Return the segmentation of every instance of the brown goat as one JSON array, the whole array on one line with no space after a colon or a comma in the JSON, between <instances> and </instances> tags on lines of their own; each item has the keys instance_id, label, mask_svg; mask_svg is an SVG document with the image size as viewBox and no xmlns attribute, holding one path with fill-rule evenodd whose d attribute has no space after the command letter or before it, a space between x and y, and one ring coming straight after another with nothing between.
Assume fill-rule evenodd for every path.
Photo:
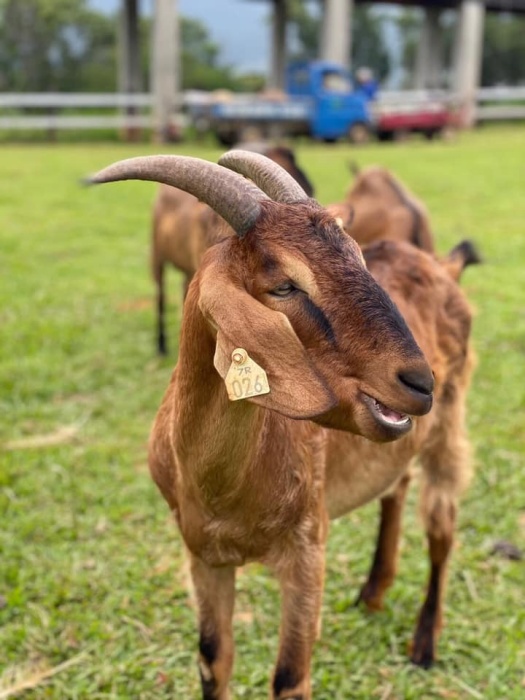
<instances>
[{"instance_id":1,"label":"brown goat","mask_svg":"<svg viewBox=\"0 0 525 700\"><path fill-rule=\"evenodd\" d=\"M339 218L344 229L363 247L377 240L386 240L405 241L431 253L434 252L434 244L428 214L423 203L419 200L386 169L379 167L370 167L361 172L357 171L356 179L342 202L331 204L327 208L333 216Z\"/></svg>"},{"instance_id":2,"label":"brown goat","mask_svg":"<svg viewBox=\"0 0 525 700\"><path fill-rule=\"evenodd\" d=\"M206 250L223 237L234 234L232 230L216 212L187 192L165 185L160 186L153 210L151 254L151 266L153 278L156 288L157 328L157 349L160 354L167 354L167 342L165 326L165 308L166 304L164 278L166 265L169 264L183 272L185 276L183 293L185 298L190 282ZM283 146L274 146L263 144L250 144L248 150L261 153L275 162L289 172L309 196L313 196L313 188L305 173L299 166L292 150Z\"/></svg>"},{"instance_id":3,"label":"brown goat","mask_svg":"<svg viewBox=\"0 0 525 700\"><path fill-rule=\"evenodd\" d=\"M453 411L462 389L452 382L463 376L464 351L456 358L456 336L439 340L438 326L449 313L458 323L450 322L462 341L468 333L468 314L433 260L409 277L412 292L420 301L417 310L408 309L403 280L395 282L410 321L425 343L441 385L435 412L414 422L413 416L427 415L432 405L433 375L399 311L366 269L360 248L316 202L308 198L294 180L265 157L235 150L222 157L223 167L195 159L170 156L135 158L110 166L91 179L93 183L135 178L160 181L192 192L225 218L236 234L209 248L189 287L182 324L179 359L153 427L150 442L150 468L153 477L176 518L189 555L199 614L199 661L203 699L227 700L234 653L232 626L236 566L258 560L274 568L282 589L282 615L279 652L273 683L273 698L311 699L310 658L319 623L328 519L387 492L406 472L406 464L443 411L442 401ZM381 462L362 459L378 443L403 437L396 453L394 444L385 447ZM427 301L440 293L444 297L432 305ZM445 507L456 493L449 487ZM378 254L369 264L380 269Z\"/></svg>"},{"instance_id":4,"label":"brown goat","mask_svg":"<svg viewBox=\"0 0 525 700\"><path fill-rule=\"evenodd\" d=\"M466 434L465 415L467 394L473 363L473 354L469 340L472 315L468 304L457 283L465 266L479 262L478 251L466 240L454 248L449 255L440 261L406 243L379 242L366 248L364 254L369 270L396 303L433 369L435 381L434 406L430 414L420 419L411 434L392 445L375 445L357 437L350 438L355 443L352 450L357 463L366 464L368 469L373 470L387 463L404 463L404 469L397 481L380 499L380 525L375 553L369 576L358 597L371 611L382 609L384 593L393 582L396 572L402 510L410 478L410 461L417 455L422 469L421 512L427 536L431 568L426 597L420 612L412 646L411 659L416 664L428 669L435 659L437 639L441 630L444 593L448 560L452 548L459 496L468 484L471 474L470 446ZM337 512L348 510L348 505L342 504L343 482L348 480L349 472L337 473L327 471L327 501L337 503Z\"/></svg>"}]
</instances>

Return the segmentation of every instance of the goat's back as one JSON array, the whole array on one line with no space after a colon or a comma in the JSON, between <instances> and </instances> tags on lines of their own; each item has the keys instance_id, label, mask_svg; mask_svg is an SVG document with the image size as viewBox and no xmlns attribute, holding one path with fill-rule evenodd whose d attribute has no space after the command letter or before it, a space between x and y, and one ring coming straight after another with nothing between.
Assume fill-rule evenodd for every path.
<instances>
[{"instance_id":1,"label":"goat's back","mask_svg":"<svg viewBox=\"0 0 525 700\"><path fill-rule=\"evenodd\" d=\"M396 178L386 169L378 167L369 167L359 174L343 202L333 204L328 207L332 214L341 218L344 226L360 245L364 246L379 240L405 241L429 252L434 252L434 245L427 211L422 202L418 199Z\"/></svg>"},{"instance_id":2,"label":"goat's back","mask_svg":"<svg viewBox=\"0 0 525 700\"><path fill-rule=\"evenodd\" d=\"M205 251L224 236L231 232L221 217L208 206L198 201L196 197L176 188L166 185L160 185L153 211L153 246L154 256L163 261L168 261L188 275L192 275L199 264Z\"/></svg>"}]
</instances>

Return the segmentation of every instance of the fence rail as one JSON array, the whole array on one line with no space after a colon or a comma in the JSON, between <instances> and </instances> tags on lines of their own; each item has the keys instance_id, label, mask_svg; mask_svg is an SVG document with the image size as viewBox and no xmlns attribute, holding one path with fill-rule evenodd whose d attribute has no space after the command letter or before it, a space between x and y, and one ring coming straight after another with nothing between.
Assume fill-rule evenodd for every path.
<instances>
[{"instance_id":1,"label":"fence rail","mask_svg":"<svg viewBox=\"0 0 525 700\"><path fill-rule=\"evenodd\" d=\"M40 130L137 129L154 127L153 96L147 93L0 93L0 130ZM479 89L476 94L476 120L481 121L492 120L525 119L525 87L495 87ZM421 105L433 102L445 102L452 107L461 104L460 97L451 92L443 91L414 90L410 91L382 91L379 100L380 105ZM179 111L201 100L203 104L210 101L210 94L190 92L182 93L179 103L173 107ZM96 114L86 114L84 110L97 110Z\"/></svg>"},{"instance_id":2,"label":"fence rail","mask_svg":"<svg viewBox=\"0 0 525 700\"><path fill-rule=\"evenodd\" d=\"M137 129L154 127L153 98L149 93L0 93L0 130L46 130L51 131L60 130Z\"/></svg>"}]
</instances>

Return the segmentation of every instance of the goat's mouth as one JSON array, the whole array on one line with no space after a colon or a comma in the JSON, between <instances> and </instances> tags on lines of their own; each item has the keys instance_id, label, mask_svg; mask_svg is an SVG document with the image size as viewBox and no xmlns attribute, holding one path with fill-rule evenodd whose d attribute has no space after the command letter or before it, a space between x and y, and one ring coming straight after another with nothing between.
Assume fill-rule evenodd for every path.
<instances>
[{"instance_id":1,"label":"goat's mouth","mask_svg":"<svg viewBox=\"0 0 525 700\"><path fill-rule=\"evenodd\" d=\"M409 415L399 412L387 406L378 400L367 394L363 394L363 398L366 405L376 422L393 435L399 436L409 431L412 426L412 420Z\"/></svg>"}]
</instances>

